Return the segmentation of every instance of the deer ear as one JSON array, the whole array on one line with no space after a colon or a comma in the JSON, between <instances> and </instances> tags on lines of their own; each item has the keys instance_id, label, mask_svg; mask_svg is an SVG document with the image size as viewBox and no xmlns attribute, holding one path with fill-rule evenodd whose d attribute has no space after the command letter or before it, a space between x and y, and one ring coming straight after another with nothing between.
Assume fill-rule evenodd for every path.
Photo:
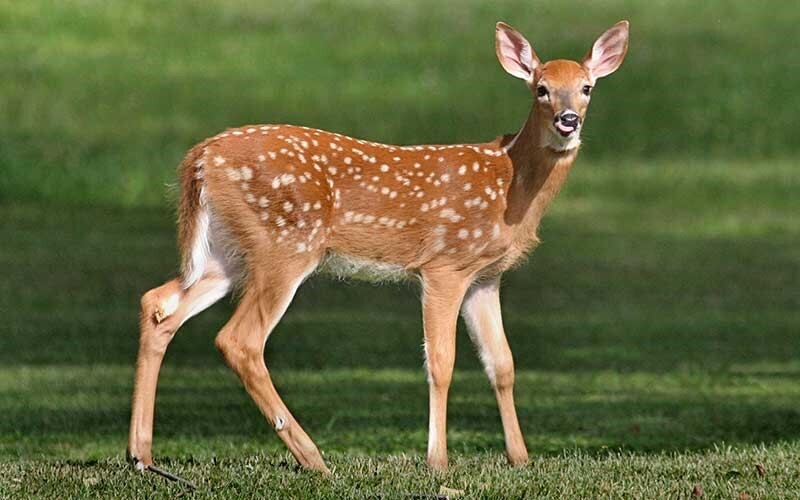
<instances>
[{"instance_id":1,"label":"deer ear","mask_svg":"<svg viewBox=\"0 0 800 500\"><path fill-rule=\"evenodd\" d=\"M589 72L593 81L597 79L608 75L616 71L621 64L626 54L628 45L629 23L624 20L619 22L600 36L595 42L583 61L583 65Z\"/></svg>"},{"instance_id":2,"label":"deer ear","mask_svg":"<svg viewBox=\"0 0 800 500\"><path fill-rule=\"evenodd\" d=\"M518 78L528 81L532 79L534 69L541 63L527 40L520 33L510 26L502 22L498 22L496 26L496 53L499 61L503 68L510 74Z\"/></svg>"}]
</instances>

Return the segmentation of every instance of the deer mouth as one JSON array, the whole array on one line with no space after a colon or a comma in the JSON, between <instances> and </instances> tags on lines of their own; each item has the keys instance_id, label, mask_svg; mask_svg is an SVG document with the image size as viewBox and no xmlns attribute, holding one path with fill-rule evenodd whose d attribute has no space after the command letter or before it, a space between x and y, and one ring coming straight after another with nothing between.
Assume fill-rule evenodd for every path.
<instances>
[{"instance_id":1,"label":"deer mouth","mask_svg":"<svg viewBox=\"0 0 800 500\"><path fill-rule=\"evenodd\" d=\"M555 123L555 127L558 133L563 137L567 137L577 130L577 126L573 126L565 125L559 121Z\"/></svg>"}]
</instances>

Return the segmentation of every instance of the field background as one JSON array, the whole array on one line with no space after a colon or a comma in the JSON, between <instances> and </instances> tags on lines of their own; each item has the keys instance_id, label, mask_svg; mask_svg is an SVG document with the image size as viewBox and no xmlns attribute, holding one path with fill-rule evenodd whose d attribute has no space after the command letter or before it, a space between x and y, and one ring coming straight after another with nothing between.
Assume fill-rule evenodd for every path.
<instances>
[{"instance_id":1,"label":"field background","mask_svg":"<svg viewBox=\"0 0 800 500\"><path fill-rule=\"evenodd\" d=\"M501 1L227 1L0 1L0 360L0 497L172 497L181 487L132 472L123 461L137 342L136 320L139 294L175 274L173 214L175 167L190 145L229 126L253 123L297 123L390 143L478 142L518 128L531 102L521 83L501 71L493 51L494 22L504 19L526 34L542 59L580 58L601 32L623 17L631 21L631 49L620 71L597 84L581 157L541 228L543 243L527 265L507 275L503 296L505 321L517 366L517 406L533 462L525 469L504 466L502 434L493 396L465 334L461 334L449 416L450 472L436 475L424 468L427 406L417 291L412 285L375 286L315 278L306 284L267 345L267 362L285 400L337 470L331 479L299 471L213 347L213 338L233 308L226 300L184 326L168 352L159 386L154 451L157 462L198 482L197 496L279 497L425 497L449 488L469 497L688 497L698 484L710 498L800 497L800 180L796 117L800 64L797 31L800 7L789 2Z\"/></svg>"}]
</instances>

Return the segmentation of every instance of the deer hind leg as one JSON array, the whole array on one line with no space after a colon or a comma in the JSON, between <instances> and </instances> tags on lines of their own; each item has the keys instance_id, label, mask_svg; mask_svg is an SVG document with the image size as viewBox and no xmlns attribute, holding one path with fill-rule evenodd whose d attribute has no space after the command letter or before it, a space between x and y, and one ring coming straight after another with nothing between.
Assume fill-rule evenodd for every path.
<instances>
[{"instance_id":1,"label":"deer hind leg","mask_svg":"<svg viewBox=\"0 0 800 500\"><path fill-rule=\"evenodd\" d=\"M227 363L238 376L260 410L299 463L306 468L329 472L316 446L287 408L275 389L264 359L265 341L288 307L298 287L319 263L320 257L308 257L296 260L285 266L274 266L268 273L263 269L251 269L245 292L233 316L216 337L216 345L223 355Z\"/></svg>"},{"instance_id":2,"label":"deer hind leg","mask_svg":"<svg viewBox=\"0 0 800 500\"><path fill-rule=\"evenodd\" d=\"M462 313L472 339L477 348L486 371L495 392L505 436L507 457L510 463L516 465L527 463L528 455L519 425L513 399L514 369L513 357L503 329L499 296L499 277L492 281L473 285L466 294L462 308Z\"/></svg>"},{"instance_id":3,"label":"deer hind leg","mask_svg":"<svg viewBox=\"0 0 800 500\"><path fill-rule=\"evenodd\" d=\"M231 287L231 281L222 268L212 260L208 264L206 271L199 280L189 288L184 290L179 279L175 279L145 293L141 300L140 327L140 340L134 387L128 449L128 456L137 468L142 469L152 464L152 443L154 408L158 376L167 347L181 325L191 317L212 305L227 294Z\"/></svg>"},{"instance_id":4,"label":"deer hind leg","mask_svg":"<svg viewBox=\"0 0 800 500\"><path fill-rule=\"evenodd\" d=\"M426 361L429 383L429 428L427 462L432 469L445 470L448 464L446 433L447 405L448 395L455 359L455 339L458 313L465 291L469 285L471 277L459 276L454 273L441 273L423 272L423 319Z\"/></svg>"}]
</instances>

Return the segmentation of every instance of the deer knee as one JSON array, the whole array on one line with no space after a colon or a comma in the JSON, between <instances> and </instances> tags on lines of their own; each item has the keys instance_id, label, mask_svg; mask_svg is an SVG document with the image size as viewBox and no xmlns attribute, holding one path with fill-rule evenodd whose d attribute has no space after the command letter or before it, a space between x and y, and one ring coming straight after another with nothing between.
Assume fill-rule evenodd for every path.
<instances>
[{"instance_id":1,"label":"deer knee","mask_svg":"<svg viewBox=\"0 0 800 500\"><path fill-rule=\"evenodd\" d=\"M174 314L180 303L180 291L164 292L163 287L148 291L141 297L141 309L140 348L157 353L164 353L176 330L174 322L166 320Z\"/></svg>"},{"instance_id":2,"label":"deer knee","mask_svg":"<svg viewBox=\"0 0 800 500\"><path fill-rule=\"evenodd\" d=\"M223 331L215 337L215 346L221 354L229 366L234 367L240 363L241 357L241 353L238 344L232 336Z\"/></svg>"},{"instance_id":3,"label":"deer knee","mask_svg":"<svg viewBox=\"0 0 800 500\"><path fill-rule=\"evenodd\" d=\"M235 337L223 331L215 338L215 345L222 355L226 362L237 374L242 375L253 371L258 368L263 361L263 353L261 349L247 344L240 341Z\"/></svg>"},{"instance_id":4,"label":"deer knee","mask_svg":"<svg viewBox=\"0 0 800 500\"><path fill-rule=\"evenodd\" d=\"M452 379L452 374L446 373L440 372L442 371L432 370L429 366L428 371L428 381L431 386L437 389L447 390L450 387Z\"/></svg>"},{"instance_id":5,"label":"deer knee","mask_svg":"<svg viewBox=\"0 0 800 500\"><path fill-rule=\"evenodd\" d=\"M500 391L511 389L513 387L515 375L513 359L509 356L494 360L493 366L488 370L491 381L495 388Z\"/></svg>"},{"instance_id":6,"label":"deer knee","mask_svg":"<svg viewBox=\"0 0 800 500\"><path fill-rule=\"evenodd\" d=\"M181 298L181 291L178 287L164 286L150 290L143 295L141 299L141 310L142 320L150 322L155 325L159 325L176 312L180 304Z\"/></svg>"},{"instance_id":7,"label":"deer knee","mask_svg":"<svg viewBox=\"0 0 800 500\"><path fill-rule=\"evenodd\" d=\"M448 356L442 356L428 352L426 355L426 368L428 376L428 381L430 385L436 388L447 389L450 385L452 377L452 362Z\"/></svg>"}]
</instances>

